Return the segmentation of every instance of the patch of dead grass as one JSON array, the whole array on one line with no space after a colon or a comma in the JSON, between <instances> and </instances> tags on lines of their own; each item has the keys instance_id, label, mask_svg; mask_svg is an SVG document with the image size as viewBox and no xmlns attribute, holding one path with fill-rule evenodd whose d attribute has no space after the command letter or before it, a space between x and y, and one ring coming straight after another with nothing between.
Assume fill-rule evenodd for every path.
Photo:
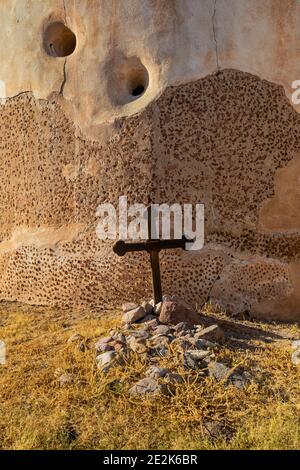
<instances>
[{"instance_id":1,"label":"patch of dead grass","mask_svg":"<svg viewBox=\"0 0 300 470\"><path fill-rule=\"evenodd\" d=\"M299 369L291 364L289 337L299 336L299 328L294 325L284 327L285 335L281 335L282 325L236 321L236 326L250 328L276 335L276 339L268 341L258 335L246 336L244 347L235 347L229 342L217 354L217 359L237 367L242 365L255 376L255 381L243 390L216 382L210 378L188 381L176 386L172 396L147 399L129 397L127 391L145 372L146 366L136 354L125 366L120 366L103 375L96 367L94 350L78 351L74 343L68 344L67 340L75 332L91 338L107 334L108 330L119 326L119 314L115 312L83 312L37 307L27 307L14 304L2 304L0 316L0 338L6 342L7 352L7 366L0 366L0 448L5 449L279 449L298 449L300 445L299 425L300 421L300 390ZM55 372L58 368L74 373L75 382L62 388L55 377ZM228 430L229 434L223 433L212 439L204 431L206 421L218 423ZM174 371L186 376L180 361L173 364ZM229 320L223 314L215 315L207 308L205 313L224 321ZM161 363L169 366L169 359L162 359Z\"/></svg>"}]
</instances>

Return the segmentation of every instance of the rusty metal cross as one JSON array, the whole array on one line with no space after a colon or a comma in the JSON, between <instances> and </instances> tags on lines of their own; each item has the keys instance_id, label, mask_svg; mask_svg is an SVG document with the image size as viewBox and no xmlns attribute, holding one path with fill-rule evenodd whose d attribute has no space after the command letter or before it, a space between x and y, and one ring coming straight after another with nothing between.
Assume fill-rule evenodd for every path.
<instances>
[{"instance_id":1,"label":"rusty metal cross","mask_svg":"<svg viewBox=\"0 0 300 470\"><path fill-rule=\"evenodd\" d=\"M156 304L162 301L162 292L160 268L159 257L159 251L166 249L173 249L180 248L185 250L187 242L192 242L193 240L188 239L184 236L180 239L172 239L164 240L151 238L151 228L152 224L151 215L151 206L148 209L148 240L144 242L126 242L119 240L113 247L113 251L119 256L123 256L129 252L145 251L150 254L150 258L152 274L153 291L155 304Z\"/></svg>"}]
</instances>

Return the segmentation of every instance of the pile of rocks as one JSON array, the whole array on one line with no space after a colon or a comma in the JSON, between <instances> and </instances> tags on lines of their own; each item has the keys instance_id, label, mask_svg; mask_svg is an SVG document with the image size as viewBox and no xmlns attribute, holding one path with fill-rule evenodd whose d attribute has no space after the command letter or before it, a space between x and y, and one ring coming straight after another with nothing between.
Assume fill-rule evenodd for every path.
<instances>
[{"instance_id":1,"label":"pile of rocks","mask_svg":"<svg viewBox=\"0 0 300 470\"><path fill-rule=\"evenodd\" d=\"M98 368L104 373L108 372L111 368L126 362L131 355L136 354L149 366L145 373L145 377L138 381L128 392L132 395L155 395L159 393L170 393L173 385L188 379L197 373L197 377L209 375L216 380L242 388L250 381L250 375L243 371L233 371L226 365L216 360L216 353L226 340L224 331L217 323L206 327L201 325L201 316L182 299L176 296L165 296L161 304L155 305L153 301L145 302L141 305L129 304L123 305L123 327L118 330L110 331L108 336L99 339L95 345L97 354L96 359ZM177 365L182 365L185 371L184 377L175 372L171 368L159 367L160 358L168 358L170 364Z\"/></svg>"},{"instance_id":2,"label":"pile of rocks","mask_svg":"<svg viewBox=\"0 0 300 470\"><path fill-rule=\"evenodd\" d=\"M75 332L67 342L74 344L76 349L81 352L95 348L96 352L96 363L99 370L104 374L116 366L128 364L135 355L145 363L145 375L128 390L131 395L147 395L168 394L172 391L175 385L187 381L200 380L208 376L217 381L222 382L224 386L231 385L241 389L248 385L253 379L252 375L241 368L233 368L222 360L218 360L223 346L227 339L225 331L218 323L209 324L207 319L199 314L181 298L176 296L164 296L162 302L155 305L154 301L144 302L140 305L129 303L124 304L122 308L122 326L108 332L107 336L98 338L94 341ZM64 370L58 369L54 375L61 387L67 386L75 382L74 370ZM292 341L292 349L291 360L294 365L300 365L300 340Z\"/></svg>"}]
</instances>

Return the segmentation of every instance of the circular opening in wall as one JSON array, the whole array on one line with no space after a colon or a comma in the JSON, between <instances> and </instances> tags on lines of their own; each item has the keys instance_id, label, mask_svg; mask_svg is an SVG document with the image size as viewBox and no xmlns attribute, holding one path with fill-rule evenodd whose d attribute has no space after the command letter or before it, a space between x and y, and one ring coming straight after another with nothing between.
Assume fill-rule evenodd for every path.
<instances>
[{"instance_id":1,"label":"circular opening in wall","mask_svg":"<svg viewBox=\"0 0 300 470\"><path fill-rule=\"evenodd\" d=\"M47 28L44 33L44 47L47 54L53 57L65 57L71 55L74 51L76 47L76 42L77 42L75 34L66 26L61 22L55 22L50 24Z\"/></svg>"},{"instance_id":2,"label":"circular opening in wall","mask_svg":"<svg viewBox=\"0 0 300 470\"><path fill-rule=\"evenodd\" d=\"M119 53L114 55L113 59L108 62L106 66L107 82L107 87L108 93L113 103L117 105L125 105L139 99L147 90L149 83L149 72L138 57L126 57L121 53Z\"/></svg>"}]
</instances>

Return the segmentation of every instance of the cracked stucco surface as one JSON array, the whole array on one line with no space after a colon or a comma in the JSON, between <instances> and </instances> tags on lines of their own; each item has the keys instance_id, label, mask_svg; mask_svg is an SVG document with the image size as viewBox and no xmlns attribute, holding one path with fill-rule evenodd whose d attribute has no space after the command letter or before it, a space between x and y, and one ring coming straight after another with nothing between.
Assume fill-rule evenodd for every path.
<instances>
[{"instance_id":1,"label":"cracked stucco surface","mask_svg":"<svg viewBox=\"0 0 300 470\"><path fill-rule=\"evenodd\" d=\"M298 45L300 37L300 3L295 0L252 0L248 1L232 0L134 0L94 0L90 1L68 0L2 0L0 7L0 26L2 42L7 46L0 51L0 78L5 84L7 96L11 97L25 91L32 91L35 97L46 99L55 93L62 93L65 110L71 118L84 132L97 138L99 131L98 127L117 118L138 112L159 96L168 85L183 83L203 77L219 69L233 68L257 75L272 82L283 85L289 100L293 92L291 86L293 81L298 79ZM111 102L108 90L112 83L109 66L110 57L120 53L128 57L139 57L149 73L149 85L145 93L139 100L121 105ZM65 59L48 57L42 47L44 26L55 20L65 21L77 37L77 47L73 55ZM294 105L297 112L300 105Z\"/></svg>"}]
</instances>

